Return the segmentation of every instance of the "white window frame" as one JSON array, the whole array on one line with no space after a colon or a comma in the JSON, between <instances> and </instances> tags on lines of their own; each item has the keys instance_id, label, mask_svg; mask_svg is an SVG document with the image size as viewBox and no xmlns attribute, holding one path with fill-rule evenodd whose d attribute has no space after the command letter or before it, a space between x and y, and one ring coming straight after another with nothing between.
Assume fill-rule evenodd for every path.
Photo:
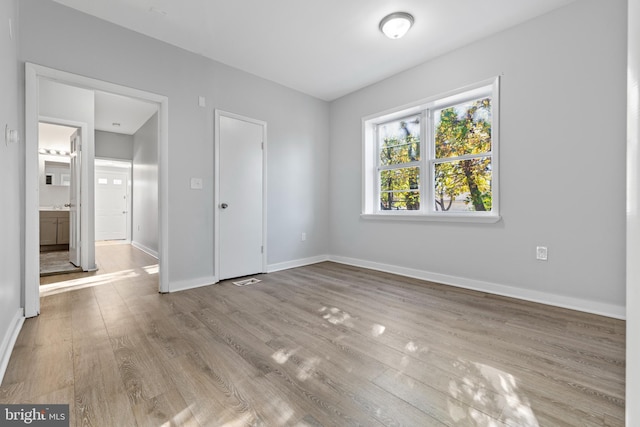
<instances>
[{"instance_id":1,"label":"white window frame","mask_svg":"<svg viewBox=\"0 0 640 427\"><path fill-rule=\"evenodd\" d=\"M440 95L421 100L407 105L362 118L363 167L362 218L368 219L430 221L487 222L496 222L500 220L499 203L499 77L496 77ZM434 200L434 184L433 180L435 164L443 163L443 159L435 159L435 145L433 139L433 110L445 108L468 101L477 99L491 95L492 121L492 141L490 154L492 169L492 210L487 212L477 211L436 211ZM416 166L420 167L420 187L421 201L419 210L381 210L380 205L380 178L379 167L380 149L377 137L378 126L401 118L420 115L420 131L421 157ZM472 155L446 159L447 162L478 156ZM405 168L408 163L400 165Z\"/></svg>"}]
</instances>

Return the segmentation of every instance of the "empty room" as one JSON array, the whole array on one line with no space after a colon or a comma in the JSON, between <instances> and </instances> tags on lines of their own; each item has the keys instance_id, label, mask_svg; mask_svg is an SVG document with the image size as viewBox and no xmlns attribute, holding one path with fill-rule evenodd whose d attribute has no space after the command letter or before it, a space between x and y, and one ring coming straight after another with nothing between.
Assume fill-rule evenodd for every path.
<instances>
[{"instance_id":1,"label":"empty room","mask_svg":"<svg viewBox=\"0 0 640 427\"><path fill-rule=\"evenodd\" d=\"M639 360L640 249L639 0L337 1L211 1L5 0L0 7L0 100L2 204L0 215L0 424L130 426L640 426L640 373L632 360ZM63 271L42 274L42 254L56 255ZM43 141L46 126L65 127L60 141Z\"/></svg>"}]
</instances>

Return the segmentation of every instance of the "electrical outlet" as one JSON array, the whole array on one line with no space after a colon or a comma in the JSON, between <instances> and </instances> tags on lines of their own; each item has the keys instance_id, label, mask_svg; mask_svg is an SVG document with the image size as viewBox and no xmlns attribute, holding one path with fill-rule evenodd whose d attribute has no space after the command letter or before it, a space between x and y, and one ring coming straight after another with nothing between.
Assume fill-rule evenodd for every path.
<instances>
[{"instance_id":1,"label":"electrical outlet","mask_svg":"<svg viewBox=\"0 0 640 427\"><path fill-rule=\"evenodd\" d=\"M191 178L190 183L190 188L192 189L199 190L203 189L203 179L201 178L197 178L193 177L195 178Z\"/></svg>"},{"instance_id":2,"label":"electrical outlet","mask_svg":"<svg viewBox=\"0 0 640 427\"><path fill-rule=\"evenodd\" d=\"M548 250L546 246L537 246L536 249L536 259L546 261L548 258Z\"/></svg>"},{"instance_id":3,"label":"electrical outlet","mask_svg":"<svg viewBox=\"0 0 640 427\"><path fill-rule=\"evenodd\" d=\"M301 241L306 241L307 237L306 233L304 232L302 233L301 234Z\"/></svg>"}]
</instances>

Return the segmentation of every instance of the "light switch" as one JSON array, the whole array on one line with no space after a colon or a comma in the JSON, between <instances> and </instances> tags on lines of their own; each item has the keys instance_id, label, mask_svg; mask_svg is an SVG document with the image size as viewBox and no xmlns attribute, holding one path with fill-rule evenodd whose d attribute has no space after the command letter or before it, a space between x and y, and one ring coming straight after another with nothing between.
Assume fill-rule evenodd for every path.
<instances>
[{"instance_id":1,"label":"light switch","mask_svg":"<svg viewBox=\"0 0 640 427\"><path fill-rule=\"evenodd\" d=\"M198 101L198 105L201 107L206 107L206 101L205 97L201 96L199 96Z\"/></svg>"},{"instance_id":2,"label":"light switch","mask_svg":"<svg viewBox=\"0 0 640 427\"><path fill-rule=\"evenodd\" d=\"M203 182L202 178L191 178L190 187L192 189L200 190L203 189Z\"/></svg>"}]
</instances>

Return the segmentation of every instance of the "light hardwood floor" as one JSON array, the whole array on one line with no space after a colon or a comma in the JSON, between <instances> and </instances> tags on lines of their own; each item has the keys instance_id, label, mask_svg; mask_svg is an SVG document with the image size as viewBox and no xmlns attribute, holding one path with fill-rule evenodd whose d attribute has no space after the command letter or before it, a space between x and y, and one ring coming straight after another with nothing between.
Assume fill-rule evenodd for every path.
<instances>
[{"instance_id":1,"label":"light hardwood floor","mask_svg":"<svg viewBox=\"0 0 640 427\"><path fill-rule=\"evenodd\" d=\"M126 426L184 425L189 426L383 426L624 426L625 322L331 263L326 263L258 276L261 283L240 288L228 282L173 294L158 295L157 268L153 259L130 247L98 247L99 273L42 286L49 296L42 298L42 315L24 323L0 391L1 403L70 403L73 425Z\"/></svg>"}]
</instances>

